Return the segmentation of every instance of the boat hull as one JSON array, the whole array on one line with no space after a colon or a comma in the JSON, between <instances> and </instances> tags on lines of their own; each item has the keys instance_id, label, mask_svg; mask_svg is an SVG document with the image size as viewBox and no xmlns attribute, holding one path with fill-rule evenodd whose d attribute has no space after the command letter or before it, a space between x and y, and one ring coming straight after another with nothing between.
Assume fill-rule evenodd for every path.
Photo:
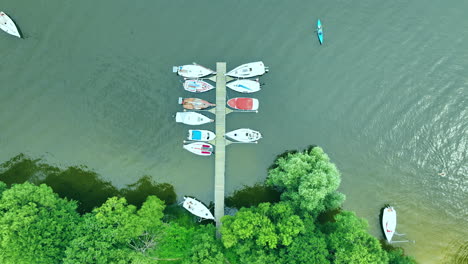
<instances>
[{"instance_id":1,"label":"boat hull","mask_svg":"<svg viewBox=\"0 0 468 264\"><path fill-rule=\"evenodd\" d=\"M208 123L215 121L201 114L193 112L177 112L176 117L176 122L181 123L183 123L189 125L200 125Z\"/></svg>"},{"instance_id":2,"label":"boat hull","mask_svg":"<svg viewBox=\"0 0 468 264\"><path fill-rule=\"evenodd\" d=\"M3 12L0 12L0 29L4 31L9 34L19 38L21 38L21 36L18 30L18 29L13 21L8 15Z\"/></svg>"},{"instance_id":3,"label":"boat hull","mask_svg":"<svg viewBox=\"0 0 468 264\"><path fill-rule=\"evenodd\" d=\"M197 141L210 141L215 139L216 137L215 133L211 132L213 131L205 130L189 130L188 136L187 138L188 140Z\"/></svg>"},{"instance_id":4,"label":"boat hull","mask_svg":"<svg viewBox=\"0 0 468 264\"><path fill-rule=\"evenodd\" d=\"M188 197L184 197L183 207L193 214L201 218L214 220L215 219L211 212L210 211L204 204L197 200L193 198Z\"/></svg>"},{"instance_id":5,"label":"boat hull","mask_svg":"<svg viewBox=\"0 0 468 264\"><path fill-rule=\"evenodd\" d=\"M260 90L260 83L256 80L240 79L235 81L227 83L226 86L231 89L238 92L243 93L252 93L256 92Z\"/></svg>"},{"instance_id":6,"label":"boat hull","mask_svg":"<svg viewBox=\"0 0 468 264\"><path fill-rule=\"evenodd\" d=\"M184 83L184 89L190 92L196 93L200 93L208 91L214 89L215 87L209 83L201 80L186 80Z\"/></svg>"},{"instance_id":7,"label":"boat hull","mask_svg":"<svg viewBox=\"0 0 468 264\"><path fill-rule=\"evenodd\" d=\"M177 74L183 77L190 78L199 78L216 73L214 71L203 66L197 64L193 64L191 65L176 66Z\"/></svg>"},{"instance_id":8,"label":"boat hull","mask_svg":"<svg viewBox=\"0 0 468 264\"><path fill-rule=\"evenodd\" d=\"M215 106L215 104L212 104L205 100L204 100L197 98L184 98L181 103L183 107L183 108L191 110L200 110Z\"/></svg>"},{"instance_id":9,"label":"boat hull","mask_svg":"<svg viewBox=\"0 0 468 264\"><path fill-rule=\"evenodd\" d=\"M323 40L323 31L320 19L318 19L317 24L317 35L320 43L322 46Z\"/></svg>"},{"instance_id":10,"label":"boat hull","mask_svg":"<svg viewBox=\"0 0 468 264\"><path fill-rule=\"evenodd\" d=\"M211 144L203 142L192 142L194 143L186 144L183 147L183 148L197 155L204 156L210 156L213 152L213 147Z\"/></svg>"},{"instance_id":11,"label":"boat hull","mask_svg":"<svg viewBox=\"0 0 468 264\"><path fill-rule=\"evenodd\" d=\"M262 138L262 136L260 132L250 129L246 128L242 128L230 132L225 134L225 136L230 138L236 141L243 142L253 142L257 141Z\"/></svg>"},{"instance_id":12,"label":"boat hull","mask_svg":"<svg viewBox=\"0 0 468 264\"><path fill-rule=\"evenodd\" d=\"M258 99L254 98L249 98L239 97L237 98L229 99L227 103L229 107L240 110L250 111L254 111L258 110L259 104L259 103Z\"/></svg>"},{"instance_id":13,"label":"boat hull","mask_svg":"<svg viewBox=\"0 0 468 264\"><path fill-rule=\"evenodd\" d=\"M396 212L394 208L389 206L389 207L384 208L382 218L382 225L383 231L388 242L391 242L393 236L395 232L397 222L396 217Z\"/></svg>"},{"instance_id":14,"label":"boat hull","mask_svg":"<svg viewBox=\"0 0 468 264\"><path fill-rule=\"evenodd\" d=\"M265 74L268 70L265 66L262 61L257 61L259 62L254 62L241 65L232 70L225 74L232 77L241 78L248 78Z\"/></svg>"}]
</instances>

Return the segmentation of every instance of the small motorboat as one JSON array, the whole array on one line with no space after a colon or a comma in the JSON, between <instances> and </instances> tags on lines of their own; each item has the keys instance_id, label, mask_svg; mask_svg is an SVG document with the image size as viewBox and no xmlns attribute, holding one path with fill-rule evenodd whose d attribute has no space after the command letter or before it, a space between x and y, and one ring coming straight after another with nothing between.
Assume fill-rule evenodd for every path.
<instances>
[{"instance_id":1,"label":"small motorboat","mask_svg":"<svg viewBox=\"0 0 468 264\"><path fill-rule=\"evenodd\" d=\"M15 24L11 18L3 12L0 12L0 29L11 35L21 38L21 36Z\"/></svg>"},{"instance_id":2,"label":"small motorboat","mask_svg":"<svg viewBox=\"0 0 468 264\"><path fill-rule=\"evenodd\" d=\"M197 200L193 198L188 197L184 197L183 207L193 214L203 219L210 219L214 220L215 219L211 212L210 211L204 204Z\"/></svg>"},{"instance_id":3,"label":"small motorboat","mask_svg":"<svg viewBox=\"0 0 468 264\"><path fill-rule=\"evenodd\" d=\"M317 24L317 33L320 44L322 45L323 41L323 31L320 19L318 19Z\"/></svg>"},{"instance_id":4,"label":"small motorboat","mask_svg":"<svg viewBox=\"0 0 468 264\"><path fill-rule=\"evenodd\" d=\"M241 78L248 78L265 74L267 71L268 73L268 67L265 67L262 61L257 61L259 62L254 62L241 65L232 70L225 74L232 77Z\"/></svg>"},{"instance_id":5,"label":"small motorboat","mask_svg":"<svg viewBox=\"0 0 468 264\"><path fill-rule=\"evenodd\" d=\"M259 102L258 99L253 98L249 98L239 97L238 98L234 98L227 101L228 106L232 108L240 110L255 111L257 110L259 106Z\"/></svg>"},{"instance_id":6,"label":"small motorboat","mask_svg":"<svg viewBox=\"0 0 468 264\"><path fill-rule=\"evenodd\" d=\"M242 128L235 130L225 134L225 136L237 141L242 142L254 142L262 138L262 136L260 132L251 129L245 128Z\"/></svg>"},{"instance_id":7,"label":"small motorboat","mask_svg":"<svg viewBox=\"0 0 468 264\"><path fill-rule=\"evenodd\" d=\"M211 144L202 142L195 142L187 144L186 144L182 147L185 149L195 154L202 156L209 156L214 153L213 148L213 147Z\"/></svg>"},{"instance_id":8,"label":"small motorboat","mask_svg":"<svg viewBox=\"0 0 468 264\"><path fill-rule=\"evenodd\" d=\"M392 238L395 233L396 225L397 224L396 217L396 212L394 208L390 206L388 206L383 209L382 222L382 227L385 235L388 242L391 242Z\"/></svg>"},{"instance_id":9,"label":"small motorboat","mask_svg":"<svg viewBox=\"0 0 468 264\"><path fill-rule=\"evenodd\" d=\"M209 75L217 73L210 69L195 63L192 63L194 64L179 66L174 66L173 68L173 72L175 72L179 75L188 78L200 78Z\"/></svg>"},{"instance_id":10,"label":"small motorboat","mask_svg":"<svg viewBox=\"0 0 468 264\"><path fill-rule=\"evenodd\" d=\"M199 93L208 91L215 88L214 86L209 83L202 80L198 80L194 79L195 80L190 79L189 80L185 80L184 85L184 89L190 92Z\"/></svg>"},{"instance_id":11,"label":"small motorboat","mask_svg":"<svg viewBox=\"0 0 468 264\"><path fill-rule=\"evenodd\" d=\"M215 121L201 114L193 112L177 112L176 117L176 122L181 123L183 123L189 125L200 125L208 123Z\"/></svg>"},{"instance_id":12,"label":"small motorboat","mask_svg":"<svg viewBox=\"0 0 468 264\"><path fill-rule=\"evenodd\" d=\"M207 101L197 98L185 98L179 97L179 104L182 104L183 108L191 110L201 110L206 108L215 106L215 104L210 103Z\"/></svg>"},{"instance_id":13,"label":"small motorboat","mask_svg":"<svg viewBox=\"0 0 468 264\"><path fill-rule=\"evenodd\" d=\"M187 138L188 140L197 141L210 141L215 139L216 137L215 133L212 132L208 130L189 130L188 136Z\"/></svg>"},{"instance_id":14,"label":"small motorboat","mask_svg":"<svg viewBox=\"0 0 468 264\"><path fill-rule=\"evenodd\" d=\"M231 89L238 92L245 93L251 93L256 92L260 90L260 84L258 80L240 79L237 80L232 82L227 83L226 86Z\"/></svg>"}]
</instances>

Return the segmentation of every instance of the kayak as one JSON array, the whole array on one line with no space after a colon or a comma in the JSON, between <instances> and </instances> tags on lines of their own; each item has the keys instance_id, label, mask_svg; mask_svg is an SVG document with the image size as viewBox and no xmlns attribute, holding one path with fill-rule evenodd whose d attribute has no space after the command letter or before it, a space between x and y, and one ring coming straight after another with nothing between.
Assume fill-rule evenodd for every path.
<instances>
[{"instance_id":1,"label":"kayak","mask_svg":"<svg viewBox=\"0 0 468 264\"><path fill-rule=\"evenodd\" d=\"M320 44L324 43L323 42L323 32L321 23L320 19L318 19L317 24L317 33Z\"/></svg>"}]
</instances>

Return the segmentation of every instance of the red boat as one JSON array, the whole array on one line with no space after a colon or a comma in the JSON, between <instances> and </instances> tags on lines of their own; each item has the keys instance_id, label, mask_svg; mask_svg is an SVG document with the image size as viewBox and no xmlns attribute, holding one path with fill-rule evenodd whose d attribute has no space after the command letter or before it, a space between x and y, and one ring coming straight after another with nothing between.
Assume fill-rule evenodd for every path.
<instances>
[{"instance_id":1,"label":"red boat","mask_svg":"<svg viewBox=\"0 0 468 264\"><path fill-rule=\"evenodd\" d=\"M229 107L240 110L256 111L257 110L259 106L259 102L258 99L252 98L240 98L242 97L237 98L229 99L227 103Z\"/></svg>"}]
</instances>

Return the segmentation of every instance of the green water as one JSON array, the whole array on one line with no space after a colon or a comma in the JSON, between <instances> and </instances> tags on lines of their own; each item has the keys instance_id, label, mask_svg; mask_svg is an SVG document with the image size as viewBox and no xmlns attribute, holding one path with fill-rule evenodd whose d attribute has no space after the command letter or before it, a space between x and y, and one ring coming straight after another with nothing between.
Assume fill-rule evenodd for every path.
<instances>
[{"instance_id":1,"label":"green water","mask_svg":"<svg viewBox=\"0 0 468 264\"><path fill-rule=\"evenodd\" d=\"M8 13L18 24L26 38L22 41L0 33L0 161L5 161L21 152L58 166L87 165L119 188L135 182L143 175L151 175L155 181L172 183L179 195L193 195L208 203L213 197L214 159L195 156L181 148L188 126L174 123L172 116L178 109L177 97L191 95L182 89L179 78L172 73L172 66L196 62L214 69L216 61L226 61L229 69L250 61L263 60L271 72L260 79L267 85L255 95L260 101L259 114L235 113L227 116L227 130L248 127L261 131L265 138L257 145L232 145L227 148L226 189L229 194L239 187L263 181L276 155L290 149L301 149L311 144L321 145L342 172L341 191L347 195L345 209L353 210L369 221L371 232L378 237L382 236L378 222L379 208L390 202L398 211L398 231L417 243L403 245L407 253L415 256L420 263L446 263L467 261L468 174L467 141L468 114L467 109L467 78L468 2L460 0L447 1L276 1L272 0L205 1L41 0L37 1L3 0L0 9ZM324 29L324 46L319 46L314 30L317 17L321 19ZM214 102L214 91L199 96ZM214 130L213 124L201 127Z\"/></svg>"}]
</instances>

